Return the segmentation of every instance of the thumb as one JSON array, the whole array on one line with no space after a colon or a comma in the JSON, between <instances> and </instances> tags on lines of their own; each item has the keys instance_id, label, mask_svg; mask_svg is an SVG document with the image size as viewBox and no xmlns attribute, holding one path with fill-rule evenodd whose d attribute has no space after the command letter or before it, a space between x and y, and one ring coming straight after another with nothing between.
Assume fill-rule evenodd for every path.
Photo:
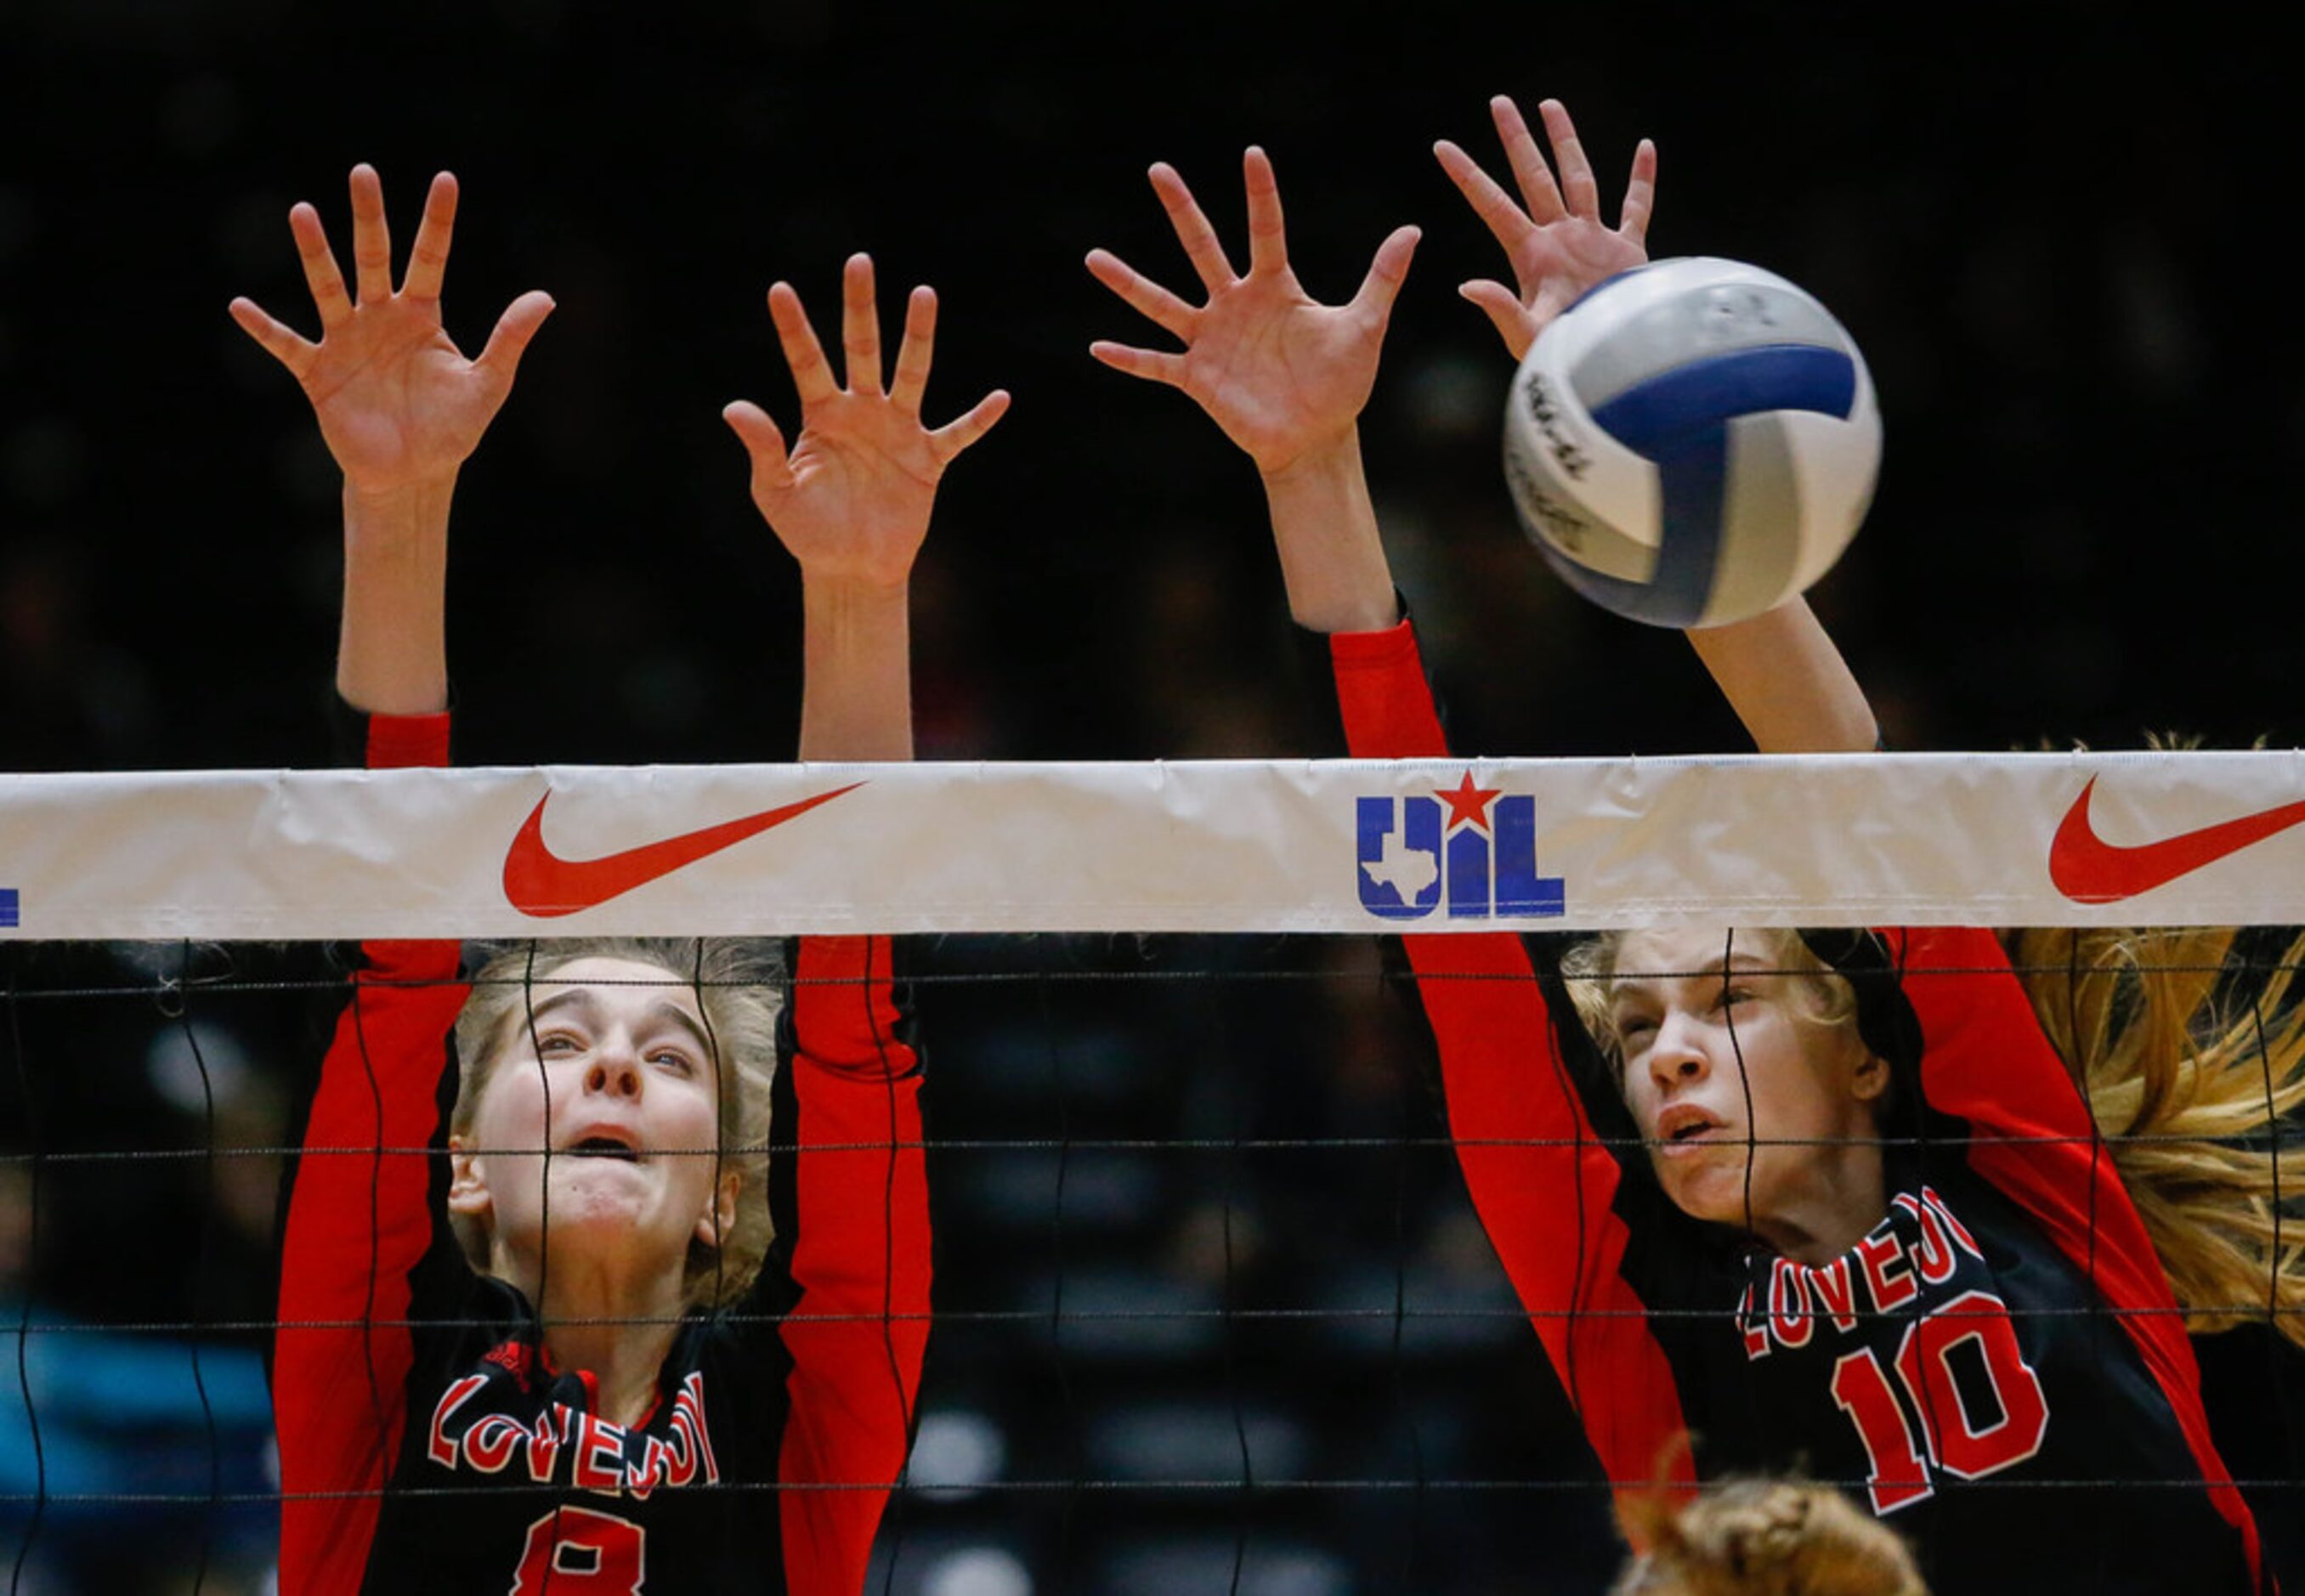
<instances>
[{"instance_id":1,"label":"thumb","mask_svg":"<svg viewBox=\"0 0 2305 1596\"><path fill-rule=\"evenodd\" d=\"M474 365L490 371L508 385L513 379L527 345L557 306L549 294L532 290L517 297L502 315Z\"/></svg>"},{"instance_id":2,"label":"thumb","mask_svg":"<svg viewBox=\"0 0 2305 1596\"><path fill-rule=\"evenodd\" d=\"M724 407L722 417L745 447L752 459L756 482L777 489L791 486L794 479L783 435L770 416L750 401L736 401Z\"/></svg>"},{"instance_id":3,"label":"thumb","mask_svg":"<svg viewBox=\"0 0 2305 1596\"><path fill-rule=\"evenodd\" d=\"M236 324L301 382L317 355L317 346L306 341L268 314L245 296L234 298L227 310Z\"/></svg>"},{"instance_id":4,"label":"thumb","mask_svg":"<svg viewBox=\"0 0 2305 1596\"><path fill-rule=\"evenodd\" d=\"M964 415L931 434L931 443L941 463L947 463L982 438L1008 409L1012 398L1006 390L995 389L981 400Z\"/></svg>"},{"instance_id":5,"label":"thumb","mask_svg":"<svg viewBox=\"0 0 2305 1596\"><path fill-rule=\"evenodd\" d=\"M1404 281L1422 232L1416 226L1405 225L1397 229L1381 243L1368 271L1353 301L1352 309L1383 324L1387 321Z\"/></svg>"},{"instance_id":6,"label":"thumb","mask_svg":"<svg viewBox=\"0 0 2305 1596\"><path fill-rule=\"evenodd\" d=\"M1491 320L1516 362L1524 358L1542 327L1511 290L1493 280L1478 280L1460 284L1459 295L1483 310Z\"/></svg>"}]
</instances>

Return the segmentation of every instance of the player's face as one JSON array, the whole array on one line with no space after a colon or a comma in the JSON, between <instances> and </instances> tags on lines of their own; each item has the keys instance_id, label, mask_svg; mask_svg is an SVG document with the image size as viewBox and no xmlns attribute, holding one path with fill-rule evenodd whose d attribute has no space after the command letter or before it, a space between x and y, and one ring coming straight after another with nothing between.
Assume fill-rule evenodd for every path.
<instances>
[{"instance_id":1,"label":"player's face","mask_svg":"<svg viewBox=\"0 0 2305 1596\"><path fill-rule=\"evenodd\" d=\"M653 964L598 956L572 961L536 982L532 1004L515 1022L484 1086L450 1199L465 1211L486 1217L498 1258L546 1260L544 1242L549 1227L549 1269L604 1266L626 1273L678 1275L693 1238L714 1243L715 1208L723 1228L732 1220L736 1179L712 1153L718 1143L718 1093L710 1036L693 988Z\"/></svg>"},{"instance_id":2,"label":"player's face","mask_svg":"<svg viewBox=\"0 0 2305 1596\"><path fill-rule=\"evenodd\" d=\"M1810 977L1766 973L1782 965L1760 938L1731 939L1721 930L1686 927L1628 935L1617 950L1612 1010L1623 1056L1623 1089L1659 1180L1675 1205L1699 1219L1737 1225L1782 1246L1793 1237L1844 1232L1854 1218L1859 1234L1879 1216L1826 1212L1864 1185L1846 1179L1846 1150L1877 1134L1873 1104L1887 1085L1886 1066L1866 1050L1852 1024L1823 1023L1805 1014L1799 984Z\"/></svg>"}]
</instances>

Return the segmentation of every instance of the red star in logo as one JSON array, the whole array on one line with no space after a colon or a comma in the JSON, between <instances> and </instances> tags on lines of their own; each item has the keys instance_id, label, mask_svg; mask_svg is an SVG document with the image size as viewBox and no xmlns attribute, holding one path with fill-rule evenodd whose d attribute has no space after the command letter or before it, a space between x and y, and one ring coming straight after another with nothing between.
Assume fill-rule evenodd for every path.
<instances>
[{"instance_id":1,"label":"red star in logo","mask_svg":"<svg viewBox=\"0 0 2305 1596\"><path fill-rule=\"evenodd\" d=\"M1459 787L1453 790L1436 790L1434 794L1449 805L1450 814L1443 831L1452 830L1459 824L1467 822L1485 832L1488 828L1486 808L1491 802L1501 795L1501 789L1479 789L1467 768Z\"/></svg>"}]
</instances>

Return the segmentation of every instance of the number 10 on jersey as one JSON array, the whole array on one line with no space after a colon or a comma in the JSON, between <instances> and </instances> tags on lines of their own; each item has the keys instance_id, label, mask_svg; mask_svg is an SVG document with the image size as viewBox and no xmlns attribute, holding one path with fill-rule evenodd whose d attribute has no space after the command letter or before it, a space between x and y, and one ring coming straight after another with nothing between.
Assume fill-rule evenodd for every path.
<instances>
[{"instance_id":1,"label":"number 10 on jersey","mask_svg":"<svg viewBox=\"0 0 2305 1596\"><path fill-rule=\"evenodd\" d=\"M1991 1294L1971 1290L1934 1309L1908 1327L1893 1359L1894 1382L1871 1347L1845 1354L1835 1363L1830 1389L1837 1405L1851 1420L1868 1455L1868 1497L1875 1515L1885 1515L1934 1495L1937 1471L1965 1481L1983 1478L2031 1457L2040 1449L2049 1413L2038 1377L2024 1359L2005 1303ZM1965 1385L1955 1379L1953 1354L1972 1346L1983 1369L1984 1380Z\"/></svg>"}]
</instances>

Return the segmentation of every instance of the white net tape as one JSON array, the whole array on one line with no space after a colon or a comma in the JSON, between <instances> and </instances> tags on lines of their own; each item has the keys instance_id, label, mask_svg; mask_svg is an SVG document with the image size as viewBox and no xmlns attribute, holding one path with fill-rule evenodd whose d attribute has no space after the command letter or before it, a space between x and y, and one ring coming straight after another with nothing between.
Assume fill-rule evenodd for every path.
<instances>
[{"instance_id":1,"label":"white net tape","mask_svg":"<svg viewBox=\"0 0 2305 1596\"><path fill-rule=\"evenodd\" d=\"M0 937L133 939L882 931L1365 931L1595 929L1677 920L1755 925L1976 924L2275 924L2304 921L2305 755L2265 752L1754 757L1617 760L1261 761L249 772L0 777Z\"/></svg>"}]
</instances>

